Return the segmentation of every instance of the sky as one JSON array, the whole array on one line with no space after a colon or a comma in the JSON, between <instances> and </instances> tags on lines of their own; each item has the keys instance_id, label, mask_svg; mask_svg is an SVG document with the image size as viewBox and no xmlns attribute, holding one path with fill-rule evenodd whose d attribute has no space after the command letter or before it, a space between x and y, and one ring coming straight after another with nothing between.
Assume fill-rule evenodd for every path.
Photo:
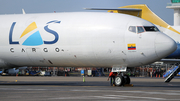
<instances>
[{"instance_id":1,"label":"sky","mask_svg":"<svg viewBox=\"0 0 180 101\"><path fill-rule=\"evenodd\" d=\"M58 12L89 12L91 11L82 9L85 8L93 8L91 7L98 8L117 8L122 6L138 4L144 4L148 5L149 8L162 19L168 23L168 24L173 25L173 14L174 10L172 9L167 9L166 6L168 5L166 4L171 2L171 0L0 0L0 13L1 15L6 14L22 14L22 8L24 9L26 13L50 13L55 11ZM97 12L107 12L105 11L101 11L96 11ZM94 12L94 10L90 12Z\"/></svg>"}]
</instances>

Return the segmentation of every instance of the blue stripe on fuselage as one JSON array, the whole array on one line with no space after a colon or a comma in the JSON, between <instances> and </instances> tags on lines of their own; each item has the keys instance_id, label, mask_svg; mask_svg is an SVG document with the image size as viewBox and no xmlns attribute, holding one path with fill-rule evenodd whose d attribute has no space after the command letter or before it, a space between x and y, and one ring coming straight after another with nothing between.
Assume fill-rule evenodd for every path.
<instances>
[{"instance_id":1,"label":"blue stripe on fuselage","mask_svg":"<svg viewBox=\"0 0 180 101\"><path fill-rule=\"evenodd\" d=\"M177 43L177 47L176 51L173 52L173 53L166 57L167 58L180 58L180 43Z\"/></svg>"}]
</instances>

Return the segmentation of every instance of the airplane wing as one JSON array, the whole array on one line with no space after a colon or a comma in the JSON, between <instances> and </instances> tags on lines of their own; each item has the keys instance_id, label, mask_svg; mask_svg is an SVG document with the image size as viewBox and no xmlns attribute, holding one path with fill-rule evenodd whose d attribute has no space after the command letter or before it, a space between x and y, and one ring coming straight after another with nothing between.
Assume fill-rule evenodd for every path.
<instances>
[{"instance_id":1,"label":"airplane wing","mask_svg":"<svg viewBox=\"0 0 180 101\"><path fill-rule=\"evenodd\" d=\"M180 62L180 59L162 59L157 62L161 62L172 63L175 63Z\"/></svg>"},{"instance_id":2,"label":"airplane wing","mask_svg":"<svg viewBox=\"0 0 180 101\"><path fill-rule=\"evenodd\" d=\"M105 8L85 8L83 9L90 10L112 10L125 11L142 11L142 9L135 9L131 8L133 9L129 8L109 8L111 9Z\"/></svg>"}]
</instances>

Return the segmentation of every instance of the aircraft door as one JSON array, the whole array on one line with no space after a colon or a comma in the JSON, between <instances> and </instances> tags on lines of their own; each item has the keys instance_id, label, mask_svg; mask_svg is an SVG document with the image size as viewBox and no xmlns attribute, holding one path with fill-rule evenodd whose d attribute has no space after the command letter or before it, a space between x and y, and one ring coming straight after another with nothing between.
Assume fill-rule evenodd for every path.
<instances>
[{"instance_id":1,"label":"aircraft door","mask_svg":"<svg viewBox=\"0 0 180 101\"><path fill-rule=\"evenodd\" d=\"M132 62L128 64L134 64L135 63L137 59L136 60L137 56L137 51L138 53L137 49L138 41L139 38L140 40L141 34L137 34L137 27L135 26L129 26L128 30L126 31L125 38L125 47L127 59L127 61L131 61Z\"/></svg>"},{"instance_id":2,"label":"aircraft door","mask_svg":"<svg viewBox=\"0 0 180 101\"><path fill-rule=\"evenodd\" d=\"M126 51L124 47L125 47L125 40L124 36L125 38L125 33L126 33L124 29L124 26L121 26L117 32L118 32L117 36L117 40L114 40L112 45L111 46L113 47L112 50L111 55L108 56L113 58L112 60L114 61L113 59L117 60L116 62L115 60L116 64L114 62L115 65L111 66L113 67L118 67L125 66L126 68L127 64L127 60ZM113 49L114 48L114 51Z\"/></svg>"}]
</instances>

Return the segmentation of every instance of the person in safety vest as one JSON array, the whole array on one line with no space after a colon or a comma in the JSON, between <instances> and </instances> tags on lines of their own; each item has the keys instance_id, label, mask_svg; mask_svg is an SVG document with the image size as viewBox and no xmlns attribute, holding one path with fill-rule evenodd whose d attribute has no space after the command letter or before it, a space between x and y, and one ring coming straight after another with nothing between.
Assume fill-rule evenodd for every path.
<instances>
[{"instance_id":1,"label":"person in safety vest","mask_svg":"<svg viewBox=\"0 0 180 101\"><path fill-rule=\"evenodd\" d=\"M115 86L115 76L117 76L117 72L110 72L107 80L108 82L110 77L110 84L111 86Z\"/></svg>"}]
</instances>

